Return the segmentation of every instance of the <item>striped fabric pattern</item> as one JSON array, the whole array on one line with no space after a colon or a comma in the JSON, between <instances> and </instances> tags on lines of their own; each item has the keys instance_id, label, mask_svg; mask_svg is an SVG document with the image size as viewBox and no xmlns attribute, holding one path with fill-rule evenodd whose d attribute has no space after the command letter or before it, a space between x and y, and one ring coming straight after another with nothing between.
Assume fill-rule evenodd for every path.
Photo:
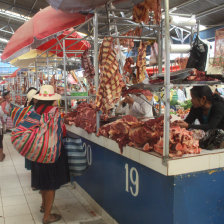
<instances>
[{"instance_id":1,"label":"striped fabric pattern","mask_svg":"<svg viewBox=\"0 0 224 224\"><path fill-rule=\"evenodd\" d=\"M43 163L53 163L59 158L61 150L62 140L62 122L60 114L57 110L52 113L45 113L41 115L37 114L35 111L31 111L27 117L23 119L13 131L12 130L11 139L12 143L18 152L23 156L32 161Z\"/></svg>"},{"instance_id":2,"label":"striped fabric pattern","mask_svg":"<svg viewBox=\"0 0 224 224\"><path fill-rule=\"evenodd\" d=\"M72 176L79 176L83 174L86 170L88 167L87 159L87 155L85 150L82 144L82 140L79 138L76 139L72 138L65 138L63 139L64 145L64 147L67 153L68 159L69 169L71 177Z\"/></svg>"},{"instance_id":3,"label":"striped fabric pattern","mask_svg":"<svg viewBox=\"0 0 224 224\"><path fill-rule=\"evenodd\" d=\"M15 127L19 125L18 124L22 121L22 119L26 117L26 115L29 115L33 109L33 106L32 105L27 107L22 108L18 107L14 107L12 104L11 108L12 106L11 115L10 113L13 122L13 126Z\"/></svg>"}]
</instances>

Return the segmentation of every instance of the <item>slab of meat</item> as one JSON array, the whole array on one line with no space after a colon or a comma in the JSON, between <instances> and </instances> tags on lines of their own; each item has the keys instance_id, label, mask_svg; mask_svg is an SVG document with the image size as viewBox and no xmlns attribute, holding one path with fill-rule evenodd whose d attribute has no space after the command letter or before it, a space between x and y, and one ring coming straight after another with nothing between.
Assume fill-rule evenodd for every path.
<instances>
[{"instance_id":1,"label":"slab of meat","mask_svg":"<svg viewBox=\"0 0 224 224\"><path fill-rule=\"evenodd\" d=\"M119 38L120 45L121 45L128 48L128 53L134 46L134 40L129 38L126 39L122 38L120 40ZM142 29L138 27L133 30L131 30L123 34L120 35L125 36L141 36L142 30Z\"/></svg>"},{"instance_id":2,"label":"slab of meat","mask_svg":"<svg viewBox=\"0 0 224 224\"><path fill-rule=\"evenodd\" d=\"M126 116L114 122L105 125L100 128L97 136L102 135L106 137L114 140L118 143L121 150L122 150L123 146L128 145L134 147L141 148L145 151L149 151L153 150L158 153L162 155L163 153L163 131L164 117L162 116L158 118L148 120L144 122L140 122L135 118L129 115L129 117ZM183 128L177 127L173 124L171 124L170 133L170 151L169 156L172 157L182 156L184 154L196 154L200 153L201 149L199 147L199 141L193 138L192 132L189 131Z\"/></svg>"},{"instance_id":3,"label":"slab of meat","mask_svg":"<svg viewBox=\"0 0 224 224\"><path fill-rule=\"evenodd\" d=\"M159 24L161 20L161 0L145 0L144 2L149 11L153 11L154 13L154 19L156 24Z\"/></svg>"},{"instance_id":4,"label":"slab of meat","mask_svg":"<svg viewBox=\"0 0 224 224\"><path fill-rule=\"evenodd\" d=\"M125 63L123 68L124 72L123 75L126 75L127 73L132 74L133 72L133 67L132 69L131 65L134 65L134 61L133 58L128 57L127 59L126 57Z\"/></svg>"},{"instance_id":5,"label":"slab of meat","mask_svg":"<svg viewBox=\"0 0 224 224\"><path fill-rule=\"evenodd\" d=\"M89 52L88 50L85 50L81 57L82 65L82 66L84 70L84 77L87 78L88 83L92 83L92 79L94 78L95 74L94 65L93 67L92 63L90 59Z\"/></svg>"},{"instance_id":6,"label":"slab of meat","mask_svg":"<svg viewBox=\"0 0 224 224\"><path fill-rule=\"evenodd\" d=\"M129 142L129 132L131 129L132 128L142 124L138 120L138 119L130 115L127 115L122 118L110 123L105 125L101 127L100 128L97 134L99 136L101 135L105 137L110 138L116 141L118 144L121 151L122 153L123 151L123 146L127 145Z\"/></svg>"},{"instance_id":7,"label":"slab of meat","mask_svg":"<svg viewBox=\"0 0 224 224\"><path fill-rule=\"evenodd\" d=\"M146 66L146 49L148 45L152 43L153 42L148 41L146 42L142 42L141 40L140 45L138 49L138 55L136 65L137 72L136 77L136 81L137 83L141 83L145 78Z\"/></svg>"},{"instance_id":8,"label":"slab of meat","mask_svg":"<svg viewBox=\"0 0 224 224\"><path fill-rule=\"evenodd\" d=\"M142 3L139 3L133 7L133 21L137 23L144 22L146 24L148 24L150 20L148 7L147 6L145 2L140 2Z\"/></svg>"},{"instance_id":9,"label":"slab of meat","mask_svg":"<svg viewBox=\"0 0 224 224\"><path fill-rule=\"evenodd\" d=\"M154 23L159 24L161 20L161 0L145 0L144 2L138 3L138 4L134 6L133 11L133 21L138 23L143 22L146 24L148 24L150 20L149 13L150 12L154 12Z\"/></svg>"},{"instance_id":10,"label":"slab of meat","mask_svg":"<svg viewBox=\"0 0 224 224\"><path fill-rule=\"evenodd\" d=\"M202 71L200 71L196 69L194 69L191 75L186 78L187 81L219 81L218 79L206 76L206 73Z\"/></svg>"},{"instance_id":11,"label":"slab of meat","mask_svg":"<svg viewBox=\"0 0 224 224\"><path fill-rule=\"evenodd\" d=\"M153 96L153 94L148 90L140 89L136 89L132 88L130 89L123 89L122 94L123 97L127 96L129 94L139 95L140 94L144 95L150 102Z\"/></svg>"},{"instance_id":12,"label":"slab of meat","mask_svg":"<svg viewBox=\"0 0 224 224\"><path fill-rule=\"evenodd\" d=\"M96 109L94 105L83 102L84 103L79 104L75 111L72 112L65 115L64 120L65 123L70 125L74 125L78 127L82 128L88 132L89 133L97 132L96 131Z\"/></svg>"},{"instance_id":13,"label":"slab of meat","mask_svg":"<svg viewBox=\"0 0 224 224\"><path fill-rule=\"evenodd\" d=\"M122 79L122 75L119 72L119 65L117 60L116 59L116 54L113 45L113 38L111 37L105 37L99 51L99 60L100 76L99 81L100 79L99 87L97 91L95 104L97 108L103 112L104 114L108 114L109 110L113 108L114 108L115 103L119 101L121 94L123 86L125 85Z\"/></svg>"},{"instance_id":14,"label":"slab of meat","mask_svg":"<svg viewBox=\"0 0 224 224\"><path fill-rule=\"evenodd\" d=\"M178 157L183 155L184 154L198 154L202 151L201 150L199 147L199 141L193 138L192 132L189 131L184 128L176 127L171 127L170 130L170 147L169 145L170 151L169 156L172 157ZM163 153L163 138L161 137L159 141L155 144L154 145L154 151L155 151L162 155Z\"/></svg>"}]
</instances>

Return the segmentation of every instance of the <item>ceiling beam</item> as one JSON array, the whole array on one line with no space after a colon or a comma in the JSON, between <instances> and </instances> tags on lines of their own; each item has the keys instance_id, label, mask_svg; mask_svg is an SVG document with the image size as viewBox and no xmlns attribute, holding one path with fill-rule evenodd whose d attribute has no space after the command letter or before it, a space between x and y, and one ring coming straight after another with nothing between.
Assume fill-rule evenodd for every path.
<instances>
[{"instance_id":1,"label":"ceiling beam","mask_svg":"<svg viewBox=\"0 0 224 224\"><path fill-rule=\"evenodd\" d=\"M16 6L17 9L19 9L27 11L27 14L30 10L30 9L23 6L17 3ZM8 2L4 0L0 0L0 3L3 3L11 7L12 8L15 6L13 5ZM35 13L39 11L40 10L34 10L33 14L34 13Z\"/></svg>"},{"instance_id":2,"label":"ceiling beam","mask_svg":"<svg viewBox=\"0 0 224 224\"><path fill-rule=\"evenodd\" d=\"M35 0L32 6L28 15L29 17L32 12L38 0Z\"/></svg>"},{"instance_id":3,"label":"ceiling beam","mask_svg":"<svg viewBox=\"0 0 224 224\"><path fill-rule=\"evenodd\" d=\"M172 12L184 7L185 7L198 1L200 0L189 0L187 1L186 1L183 3L175 6L171 8L170 7L170 11L172 11Z\"/></svg>"},{"instance_id":4,"label":"ceiling beam","mask_svg":"<svg viewBox=\"0 0 224 224\"><path fill-rule=\"evenodd\" d=\"M212 14L224 9L224 4L222 4L218 6L204 11L197 14L196 17L196 18L200 18L206 16L210 14Z\"/></svg>"}]
</instances>

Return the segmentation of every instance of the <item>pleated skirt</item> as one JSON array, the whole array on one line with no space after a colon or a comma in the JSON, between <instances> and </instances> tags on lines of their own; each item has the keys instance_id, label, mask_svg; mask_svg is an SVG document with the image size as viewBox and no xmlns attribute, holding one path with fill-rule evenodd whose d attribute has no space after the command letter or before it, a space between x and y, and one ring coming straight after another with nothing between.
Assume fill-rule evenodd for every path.
<instances>
[{"instance_id":1,"label":"pleated skirt","mask_svg":"<svg viewBox=\"0 0 224 224\"><path fill-rule=\"evenodd\" d=\"M70 180L68 162L67 156L66 152L62 146L61 154L57 161L54 163L50 164L46 164L34 162L32 162L31 167L31 186L39 190L54 190L58 189L63 185L69 182Z\"/></svg>"}]
</instances>

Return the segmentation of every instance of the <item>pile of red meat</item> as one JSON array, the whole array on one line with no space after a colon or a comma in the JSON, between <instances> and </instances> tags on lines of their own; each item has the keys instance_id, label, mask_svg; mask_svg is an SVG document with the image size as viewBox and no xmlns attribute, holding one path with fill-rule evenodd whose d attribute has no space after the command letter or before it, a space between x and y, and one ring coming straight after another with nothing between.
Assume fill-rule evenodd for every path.
<instances>
[{"instance_id":1,"label":"pile of red meat","mask_svg":"<svg viewBox=\"0 0 224 224\"><path fill-rule=\"evenodd\" d=\"M155 151L162 155L163 151L163 124L164 118L160 117L155 119L151 119L145 122L139 121L133 116L128 115L114 122L105 125L100 128L97 134L98 136L101 135L115 140L118 144L122 152L123 146L127 145L139 148L143 148L144 151ZM186 130L179 127L175 127L171 125L170 134L170 157L178 156L182 156L183 154L200 153L199 143L198 140L193 139L192 133Z\"/></svg>"},{"instance_id":2,"label":"pile of red meat","mask_svg":"<svg viewBox=\"0 0 224 224\"><path fill-rule=\"evenodd\" d=\"M202 71L198 71L197 69L194 69L191 75L187 77L187 81L220 81L217 79L213 78L209 76L206 76L206 73Z\"/></svg>"},{"instance_id":3,"label":"pile of red meat","mask_svg":"<svg viewBox=\"0 0 224 224\"><path fill-rule=\"evenodd\" d=\"M71 112L65 115L64 120L65 123L70 125L74 125L73 124L78 127L82 128L88 132L89 133L97 132L96 131L96 109L94 105L83 102L84 103L79 104L75 111L73 112Z\"/></svg>"},{"instance_id":4,"label":"pile of red meat","mask_svg":"<svg viewBox=\"0 0 224 224\"><path fill-rule=\"evenodd\" d=\"M184 128L176 127L171 127L170 130L170 151L169 156L172 157L176 157L181 156L185 154L198 154L202 151L201 150L199 147L199 141L193 138L192 132L189 131ZM159 138L161 139L154 145L154 151L155 151L162 155L163 153L163 138Z\"/></svg>"}]
</instances>

